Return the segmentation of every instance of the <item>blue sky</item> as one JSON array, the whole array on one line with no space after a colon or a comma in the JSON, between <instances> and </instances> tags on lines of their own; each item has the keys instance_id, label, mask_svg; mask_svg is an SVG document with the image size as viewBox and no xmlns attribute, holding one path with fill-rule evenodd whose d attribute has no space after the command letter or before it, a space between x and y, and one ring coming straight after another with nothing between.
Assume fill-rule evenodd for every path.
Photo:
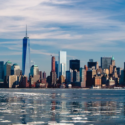
<instances>
[{"instance_id":1,"label":"blue sky","mask_svg":"<svg viewBox=\"0 0 125 125\"><path fill-rule=\"evenodd\" d=\"M20 0L22 1L16 0L0 0L0 60L5 61L9 60L13 63L18 63L21 68L22 62L22 40L25 35L25 31L26 23L28 26L28 35L30 39L31 45L31 56L32 64L34 63L39 66L39 70L46 71L48 76L51 69L51 55L56 56L56 61L58 58L58 53L61 49L67 51L67 62L71 59L81 59L81 68L85 65L89 59L94 59L94 61L98 61L100 65L100 56L114 56L116 61L116 66L122 67L125 60L124 56L125 50L125 0Z\"/></svg>"}]
</instances>

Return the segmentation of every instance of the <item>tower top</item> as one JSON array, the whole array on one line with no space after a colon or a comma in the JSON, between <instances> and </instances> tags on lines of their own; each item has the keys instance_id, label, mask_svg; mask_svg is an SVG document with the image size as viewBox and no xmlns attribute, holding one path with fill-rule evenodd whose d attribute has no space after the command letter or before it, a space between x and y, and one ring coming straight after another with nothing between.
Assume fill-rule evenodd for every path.
<instances>
[{"instance_id":1,"label":"tower top","mask_svg":"<svg viewBox=\"0 0 125 125\"><path fill-rule=\"evenodd\" d=\"M26 26L26 38L27 36L27 24Z\"/></svg>"},{"instance_id":2,"label":"tower top","mask_svg":"<svg viewBox=\"0 0 125 125\"><path fill-rule=\"evenodd\" d=\"M112 56L112 60L115 60L114 56Z\"/></svg>"}]
</instances>

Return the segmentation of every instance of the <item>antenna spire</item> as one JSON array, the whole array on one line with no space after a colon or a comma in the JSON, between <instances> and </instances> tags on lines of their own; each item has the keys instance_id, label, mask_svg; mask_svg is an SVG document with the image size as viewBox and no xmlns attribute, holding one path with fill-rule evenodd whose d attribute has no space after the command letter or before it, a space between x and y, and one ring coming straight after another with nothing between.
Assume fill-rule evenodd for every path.
<instances>
[{"instance_id":1,"label":"antenna spire","mask_svg":"<svg viewBox=\"0 0 125 125\"><path fill-rule=\"evenodd\" d=\"M26 38L27 36L27 24L26 26Z\"/></svg>"}]
</instances>

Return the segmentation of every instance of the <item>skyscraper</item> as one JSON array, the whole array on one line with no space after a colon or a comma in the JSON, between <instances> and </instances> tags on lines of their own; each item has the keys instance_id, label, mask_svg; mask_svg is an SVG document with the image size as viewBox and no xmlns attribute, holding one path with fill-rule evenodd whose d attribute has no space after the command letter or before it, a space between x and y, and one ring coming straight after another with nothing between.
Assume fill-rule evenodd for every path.
<instances>
[{"instance_id":1,"label":"skyscraper","mask_svg":"<svg viewBox=\"0 0 125 125\"><path fill-rule=\"evenodd\" d=\"M8 82L8 76L11 75L11 69L12 63L9 61L7 61L4 66L4 78L5 82L4 80L5 84Z\"/></svg>"},{"instance_id":2,"label":"skyscraper","mask_svg":"<svg viewBox=\"0 0 125 125\"><path fill-rule=\"evenodd\" d=\"M93 60L91 58L88 63L88 68L92 68L95 67L93 68L98 69L99 67L98 66L98 62L93 62Z\"/></svg>"},{"instance_id":3,"label":"skyscraper","mask_svg":"<svg viewBox=\"0 0 125 125\"><path fill-rule=\"evenodd\" d=\"M30 62L31 64L30 55L30 41L28 36L27 38L27 27L26 29L26 37L24 37L23 42L22 55L22 75L26 75L29 76L30 70L30 64L31 66Z\"/></svg>"},{"instance_id":4,"label":"skyscraper","mask_svg":"<svg viewBox=\"0 0 125 125\"><path fill-rule=\"evenodd\" d=\"M30 74L32 77L36 75L39 75L39 69L37 65L32 65L30 69Z\"/></svg>"},{"instance_id":5,"label":"skyscraper","mask_svg":"<svg viewBox=\"0 0 125 125\"><path fill-rule=\"evenodd\" d=\"M55 68L55 58L56 57L52 56L52 60L51 65L52 66L50 75L51 77L51 88L52 86L55 87L56 85L56 77L57 79Z\"/></svg>"},{"instance_id":6,"label":"skyscraper","mask_svg":"<svg viewBox=\"0 0 125 125\"><path fill-rule=\"evenodd\" d=\"M110 64L111 66L112 61L112 57L101 57L101 65L102 69L109 69Z\"/></svg>"},{"instance_id":7,"label":"skyscraper","mask_svg":"<svg viewBox=\"0 0 125 125\"><path fill-rule=\"evenodd\" d=\"M46 79L46 72L44 70L43 75L43 79Z\"/></svg>"},{"instance_id":8,"label":"skyscraper","mask_svg":"<svg viewBox=\"0 0 125 125\"><path fill-rule=\"evenodd\" d=\"M59 54L59 66L58 64L59 68L58 70L59 70L58 72L59 76L58 74L59 78L62 74L66 79L66 64L67 58L66 60L67 56L66 51L60 51Z\"/></svg>"},{"instance_id":9,"label":"skyscraper","mask_svg":"<svg viewBox=\"0 0 125 125\"><path fill-rule=\"evenodd\" d=\"M76 60L78 59L74 60L70 60L70 67L69 65L70 69L79 71L80 69L80 60Z\"/></svg>"},{"instance_id":10,"label":"skyscraper","mask_svg":"<svg viewBox=\"0 0 125 125\"><path fill-rule=\"evenodd\" d=\"M13 64L11 67L11 75L15 75L19 76L21 73L20 68L18 64Z\"/></svg>"},{"instance_id":11,"label":"skyscraper","mask_svg":"<svg viewBox=\"0 0 125 125\"><path fill-rule=\"evenodd\" d=\"M55 72L55 58L56 57L52 56L52 60L51 64L52 62L51 66L52 64L52 68L51 71L54 72Z\"/></svg>"},{"instance_id":12,"label":"skyscraper","mask_svg":"<svg viewBox=\"0 0 125 125\"><path fill-rule=\"evenodd\" d=\"M0 80L3 80L4 74L3 76L4 70L4 62L2 61L0 61Z\"/></svg>"},{"instance_id":13,"label":"skyscraper","mask_svg":"<svg viewBox=\"0 0 125 125\"><path fill-rule=\"evenodd\" d=\"M58 79L58 61L55 61L55 69L57 77Z\"/></svg>"}]
</instances>

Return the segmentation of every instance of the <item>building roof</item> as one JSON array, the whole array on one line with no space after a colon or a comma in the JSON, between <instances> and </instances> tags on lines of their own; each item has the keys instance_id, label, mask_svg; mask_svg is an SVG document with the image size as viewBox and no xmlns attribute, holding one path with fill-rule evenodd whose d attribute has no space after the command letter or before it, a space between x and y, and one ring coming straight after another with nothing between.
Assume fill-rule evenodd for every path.
<instances>
[{"instance_id":1,"label":"building roof","mask_svg":"<svg viewBox=\"0 0 125 125\"><path fill-rule=\"evenodd\" d=\"M6 63L12 64L13 63L8 60Z\"/></svg>"},{"instance_id":2,"label":"building roof","mask_svg":"<svg viewBox=\"0 0 125 125\"><path fill-rule=\"evenodd\" d=\"M36 65L32 65L32 67L39 67Z\"/></svg>"},{"instance_id":3,"label":"building roof","mask_svg":"<svg viewBox=\"0 0 125 125\"><path fill-rule=\"evenodd\" d=\"M112 56L112 60L115 60L114 57L115 56Z\"/></svg>"},{"instance_id":4,"label":"building roof","mask_svg":"<svg viewBox=\"0 0 125 125\"><path fill-rule=\"evenodd\" d=\"M13 65L13 66L17 66L19 64L16 63L14 64Z\"/></svg>"}]
</instances>

